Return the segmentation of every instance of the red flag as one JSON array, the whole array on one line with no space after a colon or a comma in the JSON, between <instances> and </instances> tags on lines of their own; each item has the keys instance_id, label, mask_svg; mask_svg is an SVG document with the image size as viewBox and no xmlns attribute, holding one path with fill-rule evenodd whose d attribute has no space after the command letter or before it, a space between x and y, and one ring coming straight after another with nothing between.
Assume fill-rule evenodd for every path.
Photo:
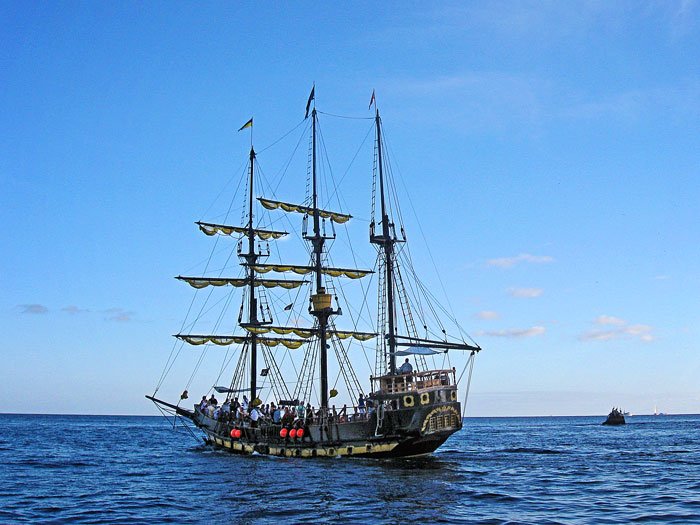
<instances>
[{"instance_id":1,"label":"red flag","mask_svg":"<svg viewBox=\"0 0 700 525\"><path fill-rule=\"evenodd\" d=\"M375 93L375 90L373 90L368 108L369 109L371 108L374 103L376 107Z\"/></svg>"}]
</instances>

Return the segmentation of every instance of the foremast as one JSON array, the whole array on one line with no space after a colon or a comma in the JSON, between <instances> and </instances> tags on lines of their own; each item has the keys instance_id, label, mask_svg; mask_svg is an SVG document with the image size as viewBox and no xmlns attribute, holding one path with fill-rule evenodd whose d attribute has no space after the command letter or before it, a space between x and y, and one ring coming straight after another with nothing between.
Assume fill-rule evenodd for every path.
<instances>
[{"instance_id":1,"label":"foremast","mask_svg":"<svg viewBox=\"0 0 700 525\"><path fill-rule=\"evenodd\" d=\"M258 261L259 256L255 250L254 210L253 211L254 193L254 174L255 152L251 143L251 148L249 156L249 178L248 221L247 229L248 245L248 253L242 254L247 264L247 276L249 292L249 324L254 327L258 327L257 300L255 290L255 272L253 268ZM254 330L250 335L250 401L257 400L257 335Z\"/></svg>"}]
</instances>

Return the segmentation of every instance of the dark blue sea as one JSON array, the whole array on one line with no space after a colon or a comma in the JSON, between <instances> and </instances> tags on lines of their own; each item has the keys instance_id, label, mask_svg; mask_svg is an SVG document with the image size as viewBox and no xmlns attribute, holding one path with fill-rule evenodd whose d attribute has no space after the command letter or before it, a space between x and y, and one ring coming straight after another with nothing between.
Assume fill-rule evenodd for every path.
<instances>
[{"instance_id":1,"label":"dark blue sea","mask_svg":"<svg viewBox=\"0 0 700 525\"><path fill-rule=\"evenodd\" d=\"M630 417L625 427L602 427L603 417L576 417L467 419L464 429L431 456L415 459L386 460L350 459L298 459L235 456L209 449L184 430L174 430L165 418L153 417L0 415L0 523L229 523L238 524L349 523L353 524L512 523L552 524L557 523L700 523L700 416Z\"/></svg>"}]
</instances>

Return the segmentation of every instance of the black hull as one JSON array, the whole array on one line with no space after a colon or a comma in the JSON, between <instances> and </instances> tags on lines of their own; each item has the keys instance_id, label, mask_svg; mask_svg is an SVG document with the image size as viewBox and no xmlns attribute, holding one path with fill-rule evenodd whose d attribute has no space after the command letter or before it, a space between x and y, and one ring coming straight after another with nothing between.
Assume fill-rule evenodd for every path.
<instances>
[{"instance_id":1,"label":"black hull","mask_svg":"<svg viewBox=\"0 0 700 525\"><path fill-rule=\"evenodd\" d=\"M462 429L462 423L459 402L423 406L410 410L398 410L386 413L378 426L376 413L359 420L344 422L314 422L304 425L305 433L302 439L280 438L281 424L263 423L257 428L217 422L195 411L193 421L206 435L205 441L216 448L239 454L256 454L303 458L348 456L359 457L390 458L416 456L432 453L454 433ZM241 430L241 436L237 438L230 436L233 428Z\"/></svg>"}]
</instances>

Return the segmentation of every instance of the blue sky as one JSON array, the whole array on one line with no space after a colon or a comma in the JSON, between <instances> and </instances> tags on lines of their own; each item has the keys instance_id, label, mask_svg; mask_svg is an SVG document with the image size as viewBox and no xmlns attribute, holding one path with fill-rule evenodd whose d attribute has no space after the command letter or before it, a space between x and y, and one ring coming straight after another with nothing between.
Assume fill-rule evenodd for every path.
<instances>
[{"instance_id":1,"label":"blue sky","mask_svg":"<svg viewBox=\"0 0 700 525\"><path fill-rule=\"evenodd\" d=\"M256 147L261 150L300 122L310 86L315 82L319 109L334 114L367 116L368 97L375 88L393 154L457 316L484 349L476 364L469 406L470 415L602 414L615 404L635 412L700 412L700 272L700 147L700 7L696 1L574 2L520 2L358 2L344 7L335 4L177 3L3 2L0 6L0 113L1 327L0 412L153 413L142 394L152 393L190 300L190 291L171 277L201 267L212 245L191 223L225 213L227 200L215 197L233 191L249 148L248 137L235 131L254 114ZM343 172L367 130L366 121L322 121L336 175ZM367 218L370 173L346 180L349 212ZM433 268L415 224L407 220L419 267ZM189 374L193 350L173 372L171 394L182 388L177 379ZM259 161L274 178L284 160L274 149ZM350 232L364 243L366 224L359 220ZM281 188L293 200L293 183Z\"/></svg>"}]
</instances>

